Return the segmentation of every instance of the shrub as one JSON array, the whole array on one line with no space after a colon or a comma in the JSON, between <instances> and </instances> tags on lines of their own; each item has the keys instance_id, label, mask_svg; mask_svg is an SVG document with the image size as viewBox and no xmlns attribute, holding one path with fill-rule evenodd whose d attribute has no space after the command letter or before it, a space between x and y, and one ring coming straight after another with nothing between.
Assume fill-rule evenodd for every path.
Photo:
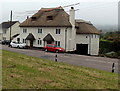
<instances>
[{"instance_id":1,"label":"shrub","mask_svg":"<svg viewBox=\"0 0 120 91\"><path fill-rule=\"evenodd\" d=\"M117 53L112 51L113 52L106 53L105 56L112 58L118 58L118 54Z\"/></svg>"}]
</instances>

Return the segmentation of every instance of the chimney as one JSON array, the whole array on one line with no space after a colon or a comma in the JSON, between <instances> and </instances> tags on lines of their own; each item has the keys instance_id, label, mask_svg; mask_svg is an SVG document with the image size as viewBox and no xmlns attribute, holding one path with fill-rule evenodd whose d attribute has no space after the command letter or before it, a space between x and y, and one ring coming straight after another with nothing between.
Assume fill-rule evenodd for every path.
<instances>
[{"instance_id":1,"label":"chimney","mask_svg":"<svg viewBox=\"0 0 120 91\"><path fill-rule=\"evenodd\" d=\"M74 25L75 27L75 12L74 7L71 7L70 11L68 12L70 13L69 20L73 27Z\"/></svg>"},{"instance_id":2,"label":"chimney","mask_svg":"<svg viewBox=\"0 0 120 91\"><path fill-rule=\"evenodd\" d=\"M76 50L76 45L75 41L76 35L75 22L75 12L74 7L71 7L70 12L69 20L72 26L71 32L70 36L71 34L70 43L70 50L72 51Z\"/></svg>"},{"instance_id":3,"label":"chimney","mask_svg":"<svg viewBox=\"0 0 120 91\"><path fill-rule=\"evenodd\" d=\"M29 17L30 16L27 16L27 20Z\"/></svg>"}]
</instances>

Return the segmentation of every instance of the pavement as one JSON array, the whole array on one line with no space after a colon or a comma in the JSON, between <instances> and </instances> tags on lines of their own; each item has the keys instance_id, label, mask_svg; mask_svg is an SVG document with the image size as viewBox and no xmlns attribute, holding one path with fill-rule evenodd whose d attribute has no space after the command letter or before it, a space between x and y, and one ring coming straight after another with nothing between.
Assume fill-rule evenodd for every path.
<instances>
[{"instance_id":1,"label":"pavement","mask_svg":"<svg viewBox=\"0 0 120 91\"><path fill-rule=\"evenodd\" d=\"M69 64L80 66L83 66L97 69L106 71L111 72L112 72L112 66L114 62L115 64L115 73L118 73L118 68L119 66L120 68L120 64L118 67L118 62L120 61L120 60L116 59L109 58L103 57L88 56L84 55L73 54L65 53L58 53L46 52L41 49L25 49L11 48L6 45L2 45L2 49L5 50L6 50L19 53L24 54L30 56L41 58L46 59L53 61L55 61L55 57L57 54L57 62L63 62Z\"/></svg>"}]
</instances>

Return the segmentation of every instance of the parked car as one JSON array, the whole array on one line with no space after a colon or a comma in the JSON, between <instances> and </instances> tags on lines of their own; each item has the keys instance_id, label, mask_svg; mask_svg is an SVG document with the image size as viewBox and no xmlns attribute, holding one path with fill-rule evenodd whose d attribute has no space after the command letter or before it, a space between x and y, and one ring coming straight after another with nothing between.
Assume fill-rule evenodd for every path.
<instances>
[{"instance_id":1,"label":"parked car","mask_svg":"<svg viewBox=\"0 0 120 91\"><path fill-rule=\"evenodd\" d=\"M26 44L25 43L17 42L11 42L10 45L10 47L22 48L26 48Z\"/></svg>"},{"instance_id":2,"label":"parked car","mask_svg":"<svg viewBox=\"0 0 120 91\"><path fill-rule=\"evenodd\" d=\"M3 40L2 43L4 45L9 45L10 43L10 41L8 40Z\"/></svg>"},{"instance_id":3,"label":"parked car","mask_svg":"<svg viewBox=\"0 0 120 91\"><path fill-rule=\"evenodd\" d=\"M2 40L0 40L0 44L2 44Z\"/></svg>"},{"instance_id":4,"label":"parked car","mask_svg":"<svg viewBox=\"0 0 120 91\"><path fill-rule=\"evenodd\" d=\"M46 51L57 52L57 53L60 52L65 52L65 49L60 47L61 46L58 46L54 44L47 44L44 48L45 51L48 52Z\"/></svg>"}]
</instances>

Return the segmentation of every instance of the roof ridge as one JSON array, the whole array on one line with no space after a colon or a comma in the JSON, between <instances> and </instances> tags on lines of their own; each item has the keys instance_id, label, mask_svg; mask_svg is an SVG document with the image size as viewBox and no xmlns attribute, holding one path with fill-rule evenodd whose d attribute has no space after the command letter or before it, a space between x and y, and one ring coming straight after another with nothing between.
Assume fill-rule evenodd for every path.
<instances>
[{"instance_id":1,"label":"roof ridge","mask_svg":"<svg viewBox=\"0 0 120 91\"><path fill-rule=\"evenodd\" d=\"M51 11L57 9L63 9L60 5L59 7L51 8L42 8L38 11Z\"/></svg>"},{"instance_id":2,"label":"roof ridge","mask_svg":"<svg viewBox=\"0 0 120 91\"><path fill-rule=\"evenodd\" d=\"M85 23L90 25L94 25L89 21L87 21L80 19L76 20L78 19L74 20L77 22L75 23Z\"/></svg>"}]
</instances>

